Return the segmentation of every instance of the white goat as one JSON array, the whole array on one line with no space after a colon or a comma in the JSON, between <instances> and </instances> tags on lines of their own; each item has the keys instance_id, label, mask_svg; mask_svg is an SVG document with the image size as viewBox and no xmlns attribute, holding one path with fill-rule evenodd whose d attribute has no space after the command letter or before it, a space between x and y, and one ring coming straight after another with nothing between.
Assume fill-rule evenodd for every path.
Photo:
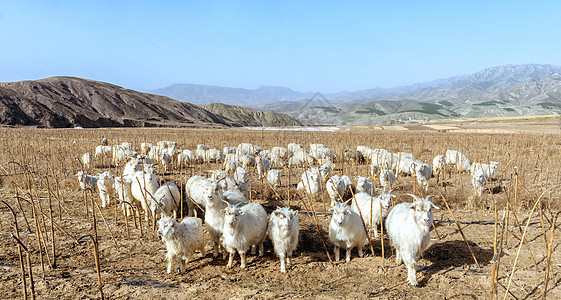
<instances>
[{"instance_id":1,"label":"white goat","mask_svg":"<svg viewBox=\"0 0 561 300\"><path fill-rule=\"evenodd\" d=\"M267 172L267 180L273 187L275 189L279 186L281 185L281 170L276 169L272 169Z\"/></svg>"},{"instance_id":2,"label":"white goat","mask_svg":"<svg viewBox=\"0 0 561 300\"><path fill-rule=\"evenodd\" d=\"M293 161L289 161L289 163L293 163L293 165L297 165L298 163L302 163L303 165L308 164L306 165L311 165L315 164L315 158L309 154L307 150L301 149L297 149L299 150L293 151L293 157L290 159ZM294 158L294 160L291 159Z\"/></svg>"},{"instance_id":3,"label":"white goat","mask_svg":"<svg viewBox=\"0 0 561 300\"><path fill-rule=\"evenodd\" d=\"M248 155L241 155L238 160L241 165L242 166L247 169L256 165L256 160L254 156Z\"/></svg>"},{"instance_id":4,"label":"white goat","mask_svg":"<svg viewBox=\"0 0 561 300\"><path fill-rule=\"evenodd\" d=\"M478 196L482 196L483 193L489 180L489 176L488 176L487 172L482 169L476 169L472 175L472 185L474 189L475 194Z\"/></svg>"},{"instance_id":5,"label":"white goat","mask_svg":"<svg viewBox=\"0 0 561 300\"><path fill-rule=\"evenodd\" d=\"M207 204L207 200L219 200L221 197L221 192L219 195L219 186L217 182L197 175L194 175L187 180L185 187L185 193L187 197L188 211L189 209L188 216L194 216L194 208L196 204L204 208Z\"/></svg>"},{"instance_id":6,"label":"white goat","mask_svg":"<svg viewBox=\"0 0 561 300\"><path fill-rule=\"evenodd\" d=\"M423 199L415 195L409 194L416 200L412 203L401 203L397 205L391 210L386 219L386 226L391 244L396 250L396 264L399 265L403 262L406 266L408 273L408 281L412 286L417 286L416 269L416 264L424 250L427 249L430 242L430 234L429 230L433 220L433 215L432 208L440 209L429 200L430 195Z\"/></svg>"},{"instance_id":7,"label":"white goat","mask_svg":"<svg viewBox=\"0 0 561 300\"><path fill-rule=\"evenodd\" d=\"M363 193L372 194L372 196L375 192L375 188L371 185L373 184L367 180L369 180L369 178L361 176L356 178L356 185L355 189L356 193L365 192Z\"/></svg>"},{"instance_id":8,"label":"white goat","mask_svg":"<svg viewBox=\"0 0 561 300\"><path fill-rule=\"evenodd\" d=\"M111 199L113 194L114 194L114 180L113 176L110 172L106 171L99 175L97 182L97 186L98 188L99 194L102 204L101 203L102 208L104 208L111 203Z\"/></svg>"},{"instance_id":9,"label":"white goat","mask_svg":"<svg viewBox=\"0 0 561 300\"><path fill-rule=\"evenodd\" d=\"M87 152L82 155L81 160L82 163L84 168L86 169L90 169L92 166L93 158L91 153L89 152Z\"/></svg>"},{"instance_id":10,"label":"white goat","mask_svg":"<svg viewBox=\"0 0 561 300\"><path fill-rule=\"evenodd\" d=\"M476 174L474 173L478 170L483 170L489 178L494 178L497 172L498 168L499 162L495 161L491 161L488 163L478 163L474 162L471 166L470 170L471 174Z\"/></svg>"},{"instance_id":11,"label":"white goat","mask_svg":"<svg viewBox=\"0 0 561 300\"><path fill-rule=\"evenodd\" d=\"M98 176L95 176L89 175L84 171L78 171L76 175L78 179L79 184L82 190L85 190L86 188L90 188L94 191L97 187Z\"/></svg>"},{"instance_id":12,"label":"white goat","mask_svg":"<svg viewBox=\"0 0 561 300\"><path fill-rule=\"evenodd\" d=\"M222 151L224 155L233 154L237 153L236 152L236 147L226 147L228 146L224 147Z\"/></svg>"},{"instance_id":13,"label":"white goat","mask_svg":"<svg viewBox=\"0 0 561 300\"><path fill-rule=\"evenodd\" d=\"M388 187L389 188L391 189L395 181L395 175L393 171L389 169L383 168L381 168L380 171L380 177L379 175L380 184L383 188L385 191Z\"/></svg>"},{"instance_id":14,"label":"white goat","mask_svg":"<svg viewBox=\"0 0 561 300\"><path fill-rule=\"evenodd\" d=\"M130 158L129 159L125 165L123 171L122 176L125 177L132 177L136 172L141 171L142 171L143 167L143 164L151 164L151 160L144 155L138 155L138 156Z\"/></svg>"},{"instance_id":15,"label":"white goat","mask_svg":"<svg viewBox=\"0 0 561 300\"><path fill-rule=\"evenodd\" d=\"M244 167L237 167L235 172L234 175L234 179L236 182L241 192L246 196L248 195L249 189L248 178L248 174Z\"/></svg>"},{"instance_id":16,"label":"white goat","mask_svg":"<svg viewBox=\"0 0 561 300\"><path fill-rule=\"evenodd\" d=\"M411 175L415 174L415 165L418 161L408 158L403 158L399 160L398 167L396 171L396 172L399 176L400 174Z\"/></svg>"},{"instance_id":17,"label":"white goat","mask_svg":"<svg viewBox=\"0 0 561 300\"><path fill-rule=\"evenodd\" d=\"M194 212L194 204L196 203L203 206L205 210L205 225L212 239L214 252L214 257L218 256L220 241L224 225L224 214L220 211L227 206L225 202L223 202L223 194L217 182L196 175L189 178L186 184L185 191L188 198L189 213L190 217Z\"/></svg>"},{"instance_id":18,"label":"white goat","mask_svg":"<svg viewBox=\"0 0 561 300\"><path fill-rule=\"evenodd\" d=\"M237 167L239 167L239 163L235 160L227 160L223 163L224 171L228 173L235 172Z\"/></svg>"},{"instance_id":19,"label":"white goat","mask_svg":"<svg viewBox=\"0 0 561 300\"><path fill-rule=\"evenodd\" d=\"M431 177L432 176L432 172L430 167L431 166L427 164L419 161L416 161L413 166L414 170L415 178L416 176L417 183L425 189L425 191L428 191L428 185L429 187L428 181Z\"/></svg>"},{"instance_id":20,"label":"white goat","mask_svg":"<svg viewBox=\"0 0 561 300\"><path fill-rule=\"evenodd\" d=\"M337 175L332 175L329 179L326 184L326 189L328 193L331 200L331 207L333 207L334 206L336 202L340 202L340 198L342 200L344 196L345 192L345 188L346 186L344 181L341 177Z\"/></svg>"},{"instance_id":21,"label":"white goat","mask_svg":"<svg viewBox=\"0 0 561 300\"><path fill-rule=\"evenodd\" d=\"M272 152L269 157L271 164L272 167L281 168L285 167L286 165L287 164L285 159L281 158L281 157L279 154ZM260 153L262 154L265 150Z\"/></svg>"},{"instance_id":22,"label":"white goat","mask_svg":"<svg viewBox=\"0 0 561 300\"><path fill-rule=\"evenodd\" d=\"M353 199L350 209L362 216L365 226L373 232L375 237L379 238L378 230L378 226L387 215L391 206L392 200L396 196L391 194L391 191L387 192L383 192L375 198L369 194L362 192L355 194L356 203Z\"/></svg>"},{"instance_id":23,"label":"white goat","mask_svg":"<svg viewBox=\"0 0 561 300\"><path fill-rule=\"evenodd\" d=\"M317 169L313 169L311 170L307 170L302 174L301 179L297 186L297 191L303 191L310 196L315 199L320 199L322 190L321 188L320 175Z\"/></svg>"},{"instance_id":24,"label":"white goat","mask_svg":"<svg viewBox=\"0 0 561 300\"><path fill-rule=\"evenodd\" d=\"M286 264L290 265L290 261L292 257L292 253L296 248L298 243L299 227L299 223L297 215L299 211L294 211L286 206L282 208L278 208L271 213L268 224L268 234L273 244L275 253L279 258L281 266L281 272L286 274Z\"/></svg>"},{"instance_id":25,"label":"white goat","mask_svg":"<svg viewBox=\"0 0 561 300\"><path fill-rule=\"evenodd\" d=\"M156 170L153 164L145 164L142 171L137 171L132 177L131 192L133 196L141 205L145 213L145 220L148 220L151 214L150 208L151 204L154 200L154 195L157 190L159 186L156 175Z\"/></svg>"},{"instance_id":26,"label":"white goat","mask_svg":"<svg viewBox=\"0 0 561 300\"><path fill-rule=\"evenodd\" d=\"M119 200L121 204L121 208L123 212L127 216L133 215L132 207L123 202L128 202L129 204L137 206L137 207L141 205L138 201L136 201L132 195L131 188L132 181L131 178L126 177L115 177L115 184L114 188L117 193Z\"/></svg>"},{"instance_id":27,"label":"white goat","mask_svg":"<svg viewBox=\"0 0 561 300\"><path fill-rule=\"evenodd\" d=\"M442 180L441 175L445 174L443 172L445 168L446 164L446 160L444 156L442 155L438 155L433 158L433 165L432 169L433 171L433 175L441 180Z\"/></svg>"},{"instance_id":28,"label":"white goat","mask_svg":"<svg viewBox=\"0 0 561 300\"><path fill-rule=\"evenodd\" d=\"M168 172L172 159L169 153L163 152L162 154L161 152L158 158L159 163L163 166L164 172L164 173Z\"/></svg>"},{"instance_id":29,"label":"white goat","mask_svg":"<svg viewBox=\"0 0 561 300\"><path fill-rule=\"evenodd\" d=\"M271 154L275 154L276 155L283 160L288 160L291 155L291 151L286 148L280 147L272 147L271 150Z\"/></svg>"},{"instance_id":30,"label":"white goat","mask_svg":"<svg viewBox=\"0 0 561 300\"><path fill-rule=\"evenodd\" d=\"M223 192L223 198L229 203L234 205L239 203L248 202L248 200L242 192L237 189L230 189Z\"/></svg>"},{"instance_id":31,"label":"white goat","mask_svg":"<svg viewBox=\"0 0 561 300\"><path fill-rule=\"evenodd\" d=\"M303 148L300 144L294 143L290 143L287 145L287 149L291 152L293 153L298 150L303 149Z\"/></svg>"},{"instance_id":32,"label":"white goat","mask_svg":"<svg viewBox=\"0 0 561 300\"><path fill-rule=\"evenodd\" d=\"M142 142L140 146L140 153L146 155L148 154L150 150L153 146L153 144L146 142Z\"/></svg>"},{"instance_id":33,"label":"white goat","mask_svg":"<svg viewBox=\"0 0 561 300\"><path fill-rule=\"evenodd\" d=\"M95 152L94 156L97 158L101 156L107 156L111 154L112 152L112 148L111 146L103 145L99 145L95 147Z\"/></svg>"},{"instance_id":34,"label":"white goat","mask_svg":"<svg viewBox=\"0 0 561 300\"><path fill-rule=\"evenodd\" d=\"M294 168L292 167L296 167L299 168L304 167L304 162L299 158L292 156L294 157L290 157L288 161L289 167Z\"/></svg>"},{"instance_id":35,"label":"white goat","mask_svg":"<svg viewBox=\"0 0 561 300\"><path fill-rule=\"evenodd\" d=\"M471 167L471 163L469 159L463 154L459 151L455 150L447 150L445 156L445 163L446 165L455 166L458 172L466 172L470 171Z\"/></svg>"},{"instance_id":36,"label":"white goat","mask_svg":"<svg viewBox=\"0 0 561 300\"><path fill-rule=\"evenodd\" d=\"M316 159L317 160L328 160L332 161L336 159L336 154L329 148L322 144L310 144L310 155Z\"/></svg>"},{"instance_id":37,"label":"white goat","mask_svg":"<svg viewBox=\"0 0 561 300\"><path fill-rule=\"evenodd\" d=\"M366 235L360 216L349 208L348 204L349 200L344 203L335 203L335 206L329 209L333 212L329 227L329 241L334 244L335 260L339 262L340 252L340 247L346 248L346 262L350 262L351 252L352 248L357 247L360 258L364 256L362 250L366 240Z\"/></svg>"},{"instance_id":38,"label":"white goat","mask_svg":"<svg viewBox=\"0 0 561 300\"><path fill-rule=\"evenodd\" d=\"M165 182L157 189L154 195L154 200L151 205L152 215L160 214L161 217L168 216L173 212L173 217L177 219L177 211L181 202L181 195L179 189L175 183L171 182Z\"/></svg>"},{"instance_id":39,"label":"white goat","mask_svg":"<svg viewBox=\"0 0 561 300\"><path fill-rule=\"evenodd\" d=\"M241 268L246 268L246 252L253 246L259 245L259 257L263 256L264 252L263 245L267 231L267 213L261 205L256 203L248 203L241 206L228 204L226 208L221 211L224 213L224 218L223 239L222 244L229 254L228 268L233 267L233 260L236 250L239 254L241 259Z\"/></svg>"},{"instance_id":40,"label":"white goat","mask_svg":"<svg viewBox=\"0 0 561 300\"><path fill-rule=\"evenodd\" d=\"M166 245L167 255L166 253L167 267L167 273L171 272L173 260L180 259L180 265L179 272L183 272L186 265L196 250L200 251L203 257L205 256L205 246L201 219L193 217L185 217L180 224L174 219L170 217L164 217L157 221L159 226L158 233Z\"/></svg>"},{"instance_id":41,"label":"white goat","mask_svg":"<svg viewBox=\"0 0 561 300\"><path fill-rule=\"evenodd\" d=\"M255 158L256 161L258 176L259 179L263 178L268 170L269 170L271 166L269 158L258 156Z\"/></svg>"},{"instance_id":42,"label":"white goat","mask_svg":"<svg viewBox=\"0 0 561 300\"><path fill-rule=\"evenodd\" d=\"M223 163L225 159L225 155L219 150L217 149L209 149L205 151L205 161L211 163Z\"/></svg>"}]
</instances>

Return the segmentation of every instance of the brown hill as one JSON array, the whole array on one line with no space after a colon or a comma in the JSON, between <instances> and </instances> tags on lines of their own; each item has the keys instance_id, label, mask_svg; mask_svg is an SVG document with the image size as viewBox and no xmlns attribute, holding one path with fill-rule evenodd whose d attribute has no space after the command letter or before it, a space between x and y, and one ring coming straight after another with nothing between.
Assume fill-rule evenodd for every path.
<instances>
[{"instance_id":1,"label":"brown hill","mask_svg":"<svg viewBox=\"0 0 561 300\"><path fill-rule=\"evenodd\" d=\"M219 103L212 103L208 104L200 104L199 106L213 113L224 117L234 122L243 126L254 126L258 127L263 126L271 127L288 126L300 126L304 125L303 122L295 118L284 114L271 112L263 111L241 106L230 105Z\"/></svg>"},{"instance_id":2,"label":"brown hill","mask_svg":"<svg viewBox=\"0 0 561 300\"><path fill-rule=\"evenodd\" d=\"M53 128L66 128L80 126L85 128L102 127L152 127L156 126L191 127L227 127L239 125L190 103L177 101L167 97L139 92L107 83L72 77L54 77L33 81L25 81L0 83L0 124L9 125L29 125Z\"/></svg>"}]
</instances>

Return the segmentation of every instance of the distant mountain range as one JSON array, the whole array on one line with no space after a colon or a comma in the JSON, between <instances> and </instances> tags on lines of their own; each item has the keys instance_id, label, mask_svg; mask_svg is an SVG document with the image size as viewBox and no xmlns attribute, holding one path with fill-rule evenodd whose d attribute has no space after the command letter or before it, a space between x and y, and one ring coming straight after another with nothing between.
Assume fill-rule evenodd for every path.
<instances>
[{"instance_id":1,"label":"distant mountain range","mask_svg":"<svg viewBox=\"0 0 561 300\"><path fill-rule=\"evenodd\" d=\"M0 124L64 128L80 126L85 128L96 127L174 126L179 127L283 126L299 126L303 124L340 125L369 125L394 122L404 120L424 120L454 118L468 118L557 114L561 114L561 67L549 65L528 64L524 65L508 65L490 68L473 74L457 76L424 83L387 89L379 88L322 95L321 93L297 92L285 87L263 87L253 90L209 86L176 84L163 89L152 91L161 95L138 92L107 83L72 77L54 77L40 80L0 83ZM189 103L223 102L218 104L193 105ZM233 104L243 104L252 108L238 106Z\"/></svg>"},{"instance_id":2,"label":"distant mountain range","mask_svg":"<svg viewBox=\"0 0 561 300\"><path fill-rule=\"evenodd\" d=\"M267 86L263 86L253 90L238 88L234 88L204 85L188 84L173 84L164 88L148 91L149 93L166 96L178 100L197 104L220 103L250 107L255 107L256 104L267 104L282 101L293 101L303 99L312 95L314 93L305 93L294 91L286 87Z\"/></svg>"},{"instance_id":3,"label":"distant mountain range","mask_svg":"<svg viewBox=\"0 0 561 300\"><path fill-rule=\"evenodd\" d=\"M319 124L342 125L365 125L392 122L399 120L424 120L450 118L471 117L538 115L561 113L561 67L549 65L528 64L524 65L507 65L489 68L470 75L463 75L417 84L386 89L380 88L321 95L299 92L283 87L263 87L253 90L219 87L175 84L166 88L151 92L196 103L217 102L236 105L240 104L268 111L284 113L306 122Z\"/></svg>"}]
</instances>

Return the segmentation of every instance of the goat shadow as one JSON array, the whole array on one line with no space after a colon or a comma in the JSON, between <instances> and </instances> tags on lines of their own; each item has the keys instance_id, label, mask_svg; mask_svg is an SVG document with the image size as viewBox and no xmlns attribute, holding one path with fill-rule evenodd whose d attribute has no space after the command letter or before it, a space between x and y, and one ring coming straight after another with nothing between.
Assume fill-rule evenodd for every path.
<instances>
[{"instance_id":1,"label":"goat shadow","mask_svg":"<svg viewBox=\"0 0 561 300\"><path fill-rule=\"evenodd\" d=\"M420 285L423 286L428 282L433 275L442 270L449 270L456 268L475 265L475 261L466 244L463 240L454 240L440 243L434 243L424 252L423 257L426 260L430 262L430 265L423 267L417 269L424 272L423 280L420 281ZM474 242L468 241L469 244L478 263L481 268L490 264L494 254L492 247L481 247ZM481 271L480 268L474 267L476 268L470 268L467 272L477 272Z\"/></svg>"}]
</instances>

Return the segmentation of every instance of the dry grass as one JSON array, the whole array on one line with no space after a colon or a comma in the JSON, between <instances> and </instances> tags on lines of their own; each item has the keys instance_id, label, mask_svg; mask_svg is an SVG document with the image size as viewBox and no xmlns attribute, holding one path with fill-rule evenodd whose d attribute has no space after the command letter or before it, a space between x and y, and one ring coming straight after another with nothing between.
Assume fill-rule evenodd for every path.
<instances>
[{"instance_id":1,"label":"dry grass","mask_svg":"<svg viewBox=\"0 0 561 300\"><path fill-rule=\"evenodd\" d=\"M161 140L177 141L180 149L193 149L200 143L219 149L248 141L266 149L298 142L308 149L310 143L323 143L342 157L343 150L362 145L396 152L403 151L412 153L419 159L431 163L434 156L445 153L447 149L458 149L473 161L500 161L498 179L492 182L482 198L472 197L471 176L452 172L440 186L431 178L428 194L437 195L443 194L453 210L470 213L484 212L488 216L487 222L495 223L492 213L496 202L499 210L504 210L508 199L511 203L521 223L526 220L527 212L540 195L543 224L537 216L532 222L539 230L532 236L533 242L548 243L545 234L550 232L552 216L561 209L558 186L560 181L561 159L561 141L558 134L497 134L446 132L432 130L374 129L367 127L331 132L268 131L187 129L118 129L72 130L18 129L1 128L2 146L0 150L0 194L14 209L19 210L15 197L16 191L22 198L30 190L34 197L47 200L49 194L45 184L47 178L53 199L54 223L59 223L74 236L91 232L90 220L85 218L83 199L74 175L81 167L77 160L84 152L93 152L104 136L113 144L131 142L138 147L143 142L155 143ZM342 284L327 277L318 276L322 268L332 269L314 223L302 214L303 245L300 253L308 253L296 259L317 271L313 273L303 272L296 281L286 281L281 278L274 279L268 288L272 292L268 297L288 287L295 295L333 297L362 297L346 290ZM104 246L101 250L101 265L108 265L111 240L108 233L113 230L119 244L125 245L130 256L138 247L161 258L159 243L149 228L144 228L144 236L140 238L138 229L132 229L132 239L126 239L123 220L111 223L114 218L113 208L102 210L109 225L98 224L98 230L105 232ZM302 169L292 169L288 185L288 169L284 169L283 185L274 193L269 186L256 180L256 171L251 171L252 185L251 200L261 203L268 209L288 203L303 212L306 199L297 195L295 187L302 173ZM57 252L62 265L69 255L63 247L71 247L74 255L82 255L79 264L88 266L94 275L93 255L87 243L76 245L57 228L56 240L61 250ZM446 268L461 268L473 263L466 249L461 250L461 239L457 234L453 239L435 245L428 258L443 259L433 251L447 252L455 249L467 255L464 260L451 262ZM207 175L205 170L221 168L216 164L176 168L158 178L175 181L180 187L193 174ZM369 176L369 166L339 161L334 172L351 176ZM412 177L399 177L394 191L398 203L411 200L404 194L413 192L415 185ZM253 273L228 274L234 277L235 289L259 289ZM312 204L321 224L320 235L326 235L328 218L326 214L328 197L325 192L321 201ZM50 250L50 223L48 201L39 201L46 216L38 224L44 230L45 256ZM0 256L3 265L14 265L18 259L14 242L4 233L0 238L11 250ZM36 232L30 204L23 200L22 204L30 229L20 212L18 219L20 231ZM39 268L38 246L33 233L22 239L28 246L32 246L34 266ZM12 232L9 212L1 208L0 226L3 233ZM334 271L344 277L355 276L354 270L377 276L355 264L355 269L346 266ZM423 292L411 291L401 284L391 296L423 297ZM118 175L120 171L106 161L96 161L96 166L90 173L99 173L107 169ZM209 262L207 257L201 270L194 272L203 278L211 276L215 262ZM488 262L493 254L477 246L476 255ZM2 289L0 296L13 297L22 293L14 288L9 291ZM401 274L396 269L380 276L400 278ZM267 263L269 275L277 272L274 260ZM486 234L483 244L493 245L493 234ZM511 216L509 226L513 226L511 232L519 237L519 232ZM451 230L439 229L441 235L454 236L454 231L450 225ZM93 279L85 289L95 293L96 283ZM64 276L47 268L46 275ZM558 277L548 285L558 289ZM437 213L436 220L443 220L447 213ZM380 265L380 261L370 257L367 262ZM432 201L443 207L442 199L437 197ZM381 252L380 243L373 245L377 254ZM506 283L504 272L499 277L499 282ZM12 274L8 279L16 283L18 277ZM160 258L150 266L163 265ZM48 298L53 296L43 287L43 291ZM42 276L38 268L34 274L36 278ZM303 280L309 283L309 291L302 284ZM545 267L540 261L540 277ZM110 275L105 275L105 280L112 280ZM59 197L63 206L58 209ZM187 280L199 281L194 276ZM386 248L386 257L392 254ZM211 285L210 290L215 290L217 286ZM511 247L515 243L511 235ZM140 272L142 266L134 266ZM143 244L134 244L135 239ZM387 285L395 281L387 280Z\"/></svg>"}]
</instances>

